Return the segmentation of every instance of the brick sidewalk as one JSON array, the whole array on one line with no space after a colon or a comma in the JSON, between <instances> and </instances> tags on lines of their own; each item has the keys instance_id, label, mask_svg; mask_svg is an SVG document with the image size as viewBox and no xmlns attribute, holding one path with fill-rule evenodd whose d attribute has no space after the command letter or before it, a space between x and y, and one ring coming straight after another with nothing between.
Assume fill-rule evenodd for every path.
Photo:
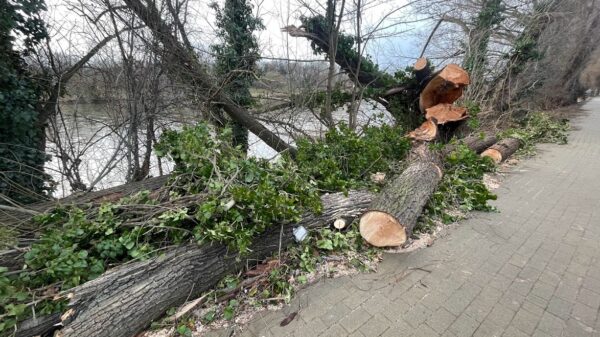
<instances>
[{"instance_id":1,"label":"brick sidewalk","mask_svg":"<svg viewBox=\"0 0 600 337\"><path fill-rule=\"evenodd\" d=\"M437 241L432 247L403 255L386 255L378 273L324 280L300 292L289 306L280 311L261 313L241 331L236 331L235 336L363 336L367 337L380 336L457 336L600 336L600 322L597 317L600 306L600 100L596 99L584 106L590 112L574 121L577 130L571 133L569 145L541 145L538 157L523 162L508 174L497 193L499 198L495 204L501 212L477 214ZM300 312L295 320L284 328L278 323L292 311ZM231 330L213 334L230 336Z\"/></svg>"}]
</instances>

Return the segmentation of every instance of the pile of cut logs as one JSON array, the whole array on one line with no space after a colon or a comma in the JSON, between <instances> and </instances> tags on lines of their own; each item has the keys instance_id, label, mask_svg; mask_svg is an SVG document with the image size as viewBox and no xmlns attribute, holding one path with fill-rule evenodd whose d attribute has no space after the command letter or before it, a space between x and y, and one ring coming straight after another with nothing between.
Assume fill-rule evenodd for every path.
<instances>
[{"instance_id":1,"label":"pile of cut logs","mask_svg":"<svg viewBox=\"0 0 600 337\"><path fill-rule=\"evenodd\" d=\"M451 151L452 146L447 144L445 152L433 152L427 143L437 140L450 139L459 124L469 117L467 108L453 105L462 95L464 89L470 82L468 73L458 65L450 64L435 73L431 72L427 59L421 58L414 64L415 76L423 88L419 95L419 107L426 120L420 127L407 135L414 140L409 167L405 171L387 183L386 187L376 196L368 211L361 216L359 225L361 236L372 245L379 247L401 246L406 243L424 207L443 177L443 156ZM509 138L498 141L494 135L489 137L469 137L463 140L467 146L484 157L490 157L497 164L506 159L517 150L520 144L517 139Z\"/></svg>"},{"instance_id":2,"label":"pile of cut logs","mask_svg":"<svg viewBox=\"0 0 600 337\"><path fill-rule=\"evenodd\" d=\"M408 134L414 141L407 167L402 173L390 179L378 195L359 191L351 191L347 194L330 194L322 197L323 211L320 215L308 213L295 225L274 225L256 238L245 261L265 261L281 248L293 243L293 226L302 226L308 229L334 225L340 229L359 217L360 234L367 242L378 247L402 245L406 243L425 205L443 177L444 156L452 150L453 145L446 145L443 151L435 151L429 146L431 141L447 141L457 127L469 117L466 108L454 105L469 82L469 75L461 67L451 64L433 73L426 59L419 59L415 65L415 75L422 89L418 98L421 112L426 120L419 128ZM169 308L181 305L191 298L196 298L210 289L225 276L246 268L246 263L238 259L238 254L221 245L213 244L180 246L156 258L127 264L109 271L100 277L77 287L64 291L56 297L70 299L65 313L38 317L22 322L14 335L22 337L47 334L59 328L59 336L83 336L96 337L133 336L149 326L151 322L162 317ZM482 137L468 137L462 140L472 150L499 163L517 150L519 142L514 139L499 140L494 136ZM153 188L160 188L165 178L154 178L163 180Z\"/></svg>"}]
</instances>

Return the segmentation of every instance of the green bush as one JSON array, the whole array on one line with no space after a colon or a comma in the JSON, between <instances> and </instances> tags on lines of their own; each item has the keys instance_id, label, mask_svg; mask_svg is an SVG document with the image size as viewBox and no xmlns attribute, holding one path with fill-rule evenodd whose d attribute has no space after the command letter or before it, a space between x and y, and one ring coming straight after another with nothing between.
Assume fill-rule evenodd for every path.
<instances>
[{"instance_id":1,"label":"green bush","mask_svg":"<svg viewBox=\"0 0 600 337\"><path fill-rule=\"evenodd\" d=\"M457 214L463 214L472 210L487 211L493 210L493 207L488 204L488 200L495 200L496 196L489 191L483 182L483 177L485 173L494 171L495 165L488 157L481 157L464 145L460 143L453 152L448 155L446 159L444 176L440 184L429 201L422 218L417 227L416 231L429 231L435 220L440 220L445 223L449 223L458 220Z\"/></svg>"},{"instance_id":2,"label":"green bush","mask_svg":"<svg viewBox=\"0 0 600 337\"><path fill-rule=\"evenodd\" d=\"M570 128L568 120L564 119L558 121L553 119L548 115L544 113L538 112L529 115L521 121L517 127L508 129L500 134L500 138L515 138L521 140L521 147L519 150L519 154L530 155L536 154L534 146L537 143L547 143L566 144L568 140L568 132Z\"/></svg>"},{"instance_id":3,"label":"green bush","mask_svg":"<svg viewBox=\"0 0 600 337\"><path fill-rule=\"evenodd\" d=\"M384 125L380 127L366 127L360 135L343 124L337 128L328 131L323 140L312 142L306 139L298 141L298 153L296 161L300 169L312 178L320 189L327 191L345 191L352 188L364 187L370 185L370 174L377 172L389 172L394 163L404 159L410 148L410 141L404 136L404 132L401 128Z\"/></svg>"}]
</instances>

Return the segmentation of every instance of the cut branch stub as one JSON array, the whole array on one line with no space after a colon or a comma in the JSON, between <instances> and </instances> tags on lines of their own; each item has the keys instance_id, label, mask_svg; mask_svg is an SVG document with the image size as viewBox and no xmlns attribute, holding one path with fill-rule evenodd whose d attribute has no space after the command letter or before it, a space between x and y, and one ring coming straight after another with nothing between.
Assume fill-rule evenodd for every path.
<instances>
[{"instance_id":1,"label":"cut branch stub","mask_svg":"<svg viewBox=\"0 0 600 337\"><path fill-rule=\"evenodd\" d=\"M420 85L426 81L431 75L431 69L426 58L419 58L415 63L413 67L414 67L414 73L416 78Z\"/></svg>"},{"instance_id":2,"label":"cut branch stub","mask_svg":"<svg viewBox=\"0 0 600 337\"><path fill-rule=\"evenodd\" d=\"M492 159L496 164L498 164L505 160L517 151L520 146L520 140L513 138L505 138L493 145L482 153L481 154L482 157L488 157Z\"/></svg>"},{"instance_id":3,"label":"cut branch stub","mask_svg":"<svg viewBox=\"0 0 600 337\"><path fill-rule=\"evenodd\" d=\"M463 120L469 118L466 108L462 107L458 107L448 103L441 103L426 109L426 119L436 118L437 124L445 124L449 122L454 122Z\"/></svg>"},{"instance_id":4,"label":"cut branch stub","mask_svg":"<svg viewBox=\"0 0 600 337\"><path fill-rule=\"evenodd\" d=\"M451 104L461 97L463 92L463 88L470 83L469 75L466 71L456 64L449 64L439 72L433 75L433 77L427 84L421 93L419 99L419 105L421 112L425 113L425 110L441 103L446 103Z\"/></svg>"},{"instance_id":5,"label":"cut branch stub","mask_svg":"<svg viewBox=\"0 0 600 337\"><path fill-rule=\"evenodd\" d=\"M434 140L437 136L438 130L436 120L431 118L425 121L420 127L410 132L408 135L409 138L419 141L430 141Z\"/></svg>"}]
</instances>

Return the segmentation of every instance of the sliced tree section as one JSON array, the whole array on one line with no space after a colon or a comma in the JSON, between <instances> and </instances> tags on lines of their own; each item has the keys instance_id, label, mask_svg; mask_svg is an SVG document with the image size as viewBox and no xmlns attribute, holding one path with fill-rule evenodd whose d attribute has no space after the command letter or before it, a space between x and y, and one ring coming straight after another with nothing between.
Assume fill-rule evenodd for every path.
<instances>
[{"instance_id":1,"label":"sliced tree section","mask_svg":"<svg viewBox=\"0 0 600 337\"><path fill-rule=\"evenodd\" d=\"M435 118L438 124L442 125L451 122L461 121L467 119L468 117L467 109L463 107L454 106L451 104L445 103L441 103L427 109L425 117L428 119Z\"/></svg>"},{"instance_id":2,"label":"sliced tree section","mask_svg":"<svg viewBox=\"0 0 600 337\"><path fill-rule=\"evenodd\" d=\"M175 249L162 256L145 261L128 264L118 267L91 281L70 290L63 294L70 299L69 308L62 316L62 337L80 336L97 337L133 336L164 314L167 309L177 306L211 288L225 276L242 269L246 266L246 258L252 260L262 260L277 252L280 247L284 247L293 242L293 224L279 226L275 225L256 238L252 246L250 255L241 259L237 253L220 244L190 245ZM367 210L372 200L371 193L353 191L346 196L342 193L322 196L324 212L319 215L306 213L299 224L309 229L331 225L337 219L355 218ZM39 334L41 331L29 320L20 325ZM45 326L49 326L47 319L38 319ZM18 331L17 336L33 336ZM52 323L61 323L59 318Z\"/></svg>"},{"instance_id":3,"label":"sliced tree section","mask_svg":"<svg viewBox=\"0 0 600 337\"><path fill-rule=\"evenodd\" d=\"M420 94L419 99L419 105L422 113L425 113L427 109L442 103L452 104L459 98L462 96L463 90L470 82L469 74L459 66L455 64L449 64L440 71L432 76L431 80L429 80Z\"/></svg>"},{"instance_id":4,"label":"sliced tree section","mask_svg":"<svg viewBox=\"0 0 600 337\"><path fill-rule=\"evenodd\" d=\"M416 78L419 84L426 83L424 82L428 81L432 73L432 72L431 68L427 59L423 57L420 57L415 63L413 67L414 69L415 78Z\"/></svg>"},{"instance_id":5,"label":"sliced tree section","mask_svg":"<svg viewBox=\"0 0 600 337\"><path fill-rule=\"evenodd\" d=\"M520 146L520 140L513 138L505 138L493 145L482 153L481 154L482 157L488 157L492 159L496 164L498 164L505 160L517 151Z\"/></svg>"},{"instance_id":6,"label":"sliced tree section","mask_svg":"<svg viewBox=\"0 0 600 337\"><path fill-rule=\"evenodd\" d=\"M437 123L433 119L428 119L418 128L412 131L408 135L408 137L414 140L421 141L432 141L436 139L438 132Z\"/></svg>"},{"instance_id":7,"label":"sliced tree section","mask_svg":"<svg viewBox=\"0 0 600 337\"><path fill-rule=\"evenodd\" d=\"M193 87L207 98L214 102L218 102L226 113L237 123L245 127L278 152L287 151L295 155L296 149L290 145L251 116L248 111L237 104L229 96L225 94L217 84L221 83L210 76L207 71L205 65L201 64L195 54L176 39L170 26L163 21L158 10L153 3L149 2L147 7L139 0L125 0L125 4L143 21L161 43L171 73L176 79Z\"/></svg>"},{"instance_id":8,"label":"sliced tree section","mask_svg":"<svg viewBox=\"0 0 600 337\"><path fill-rule=\"evenodd\" d=\"M377 247L398 246L402 245L411 234L424 207L442 178L442 172L437 155L429 150L429 144L421 144L412 152L417 154L417 159L413 161L403 173L389 182L372 203L369 210L361 216L359 227L361 235L366 241Z\"/></svg>"}]
</instances>

